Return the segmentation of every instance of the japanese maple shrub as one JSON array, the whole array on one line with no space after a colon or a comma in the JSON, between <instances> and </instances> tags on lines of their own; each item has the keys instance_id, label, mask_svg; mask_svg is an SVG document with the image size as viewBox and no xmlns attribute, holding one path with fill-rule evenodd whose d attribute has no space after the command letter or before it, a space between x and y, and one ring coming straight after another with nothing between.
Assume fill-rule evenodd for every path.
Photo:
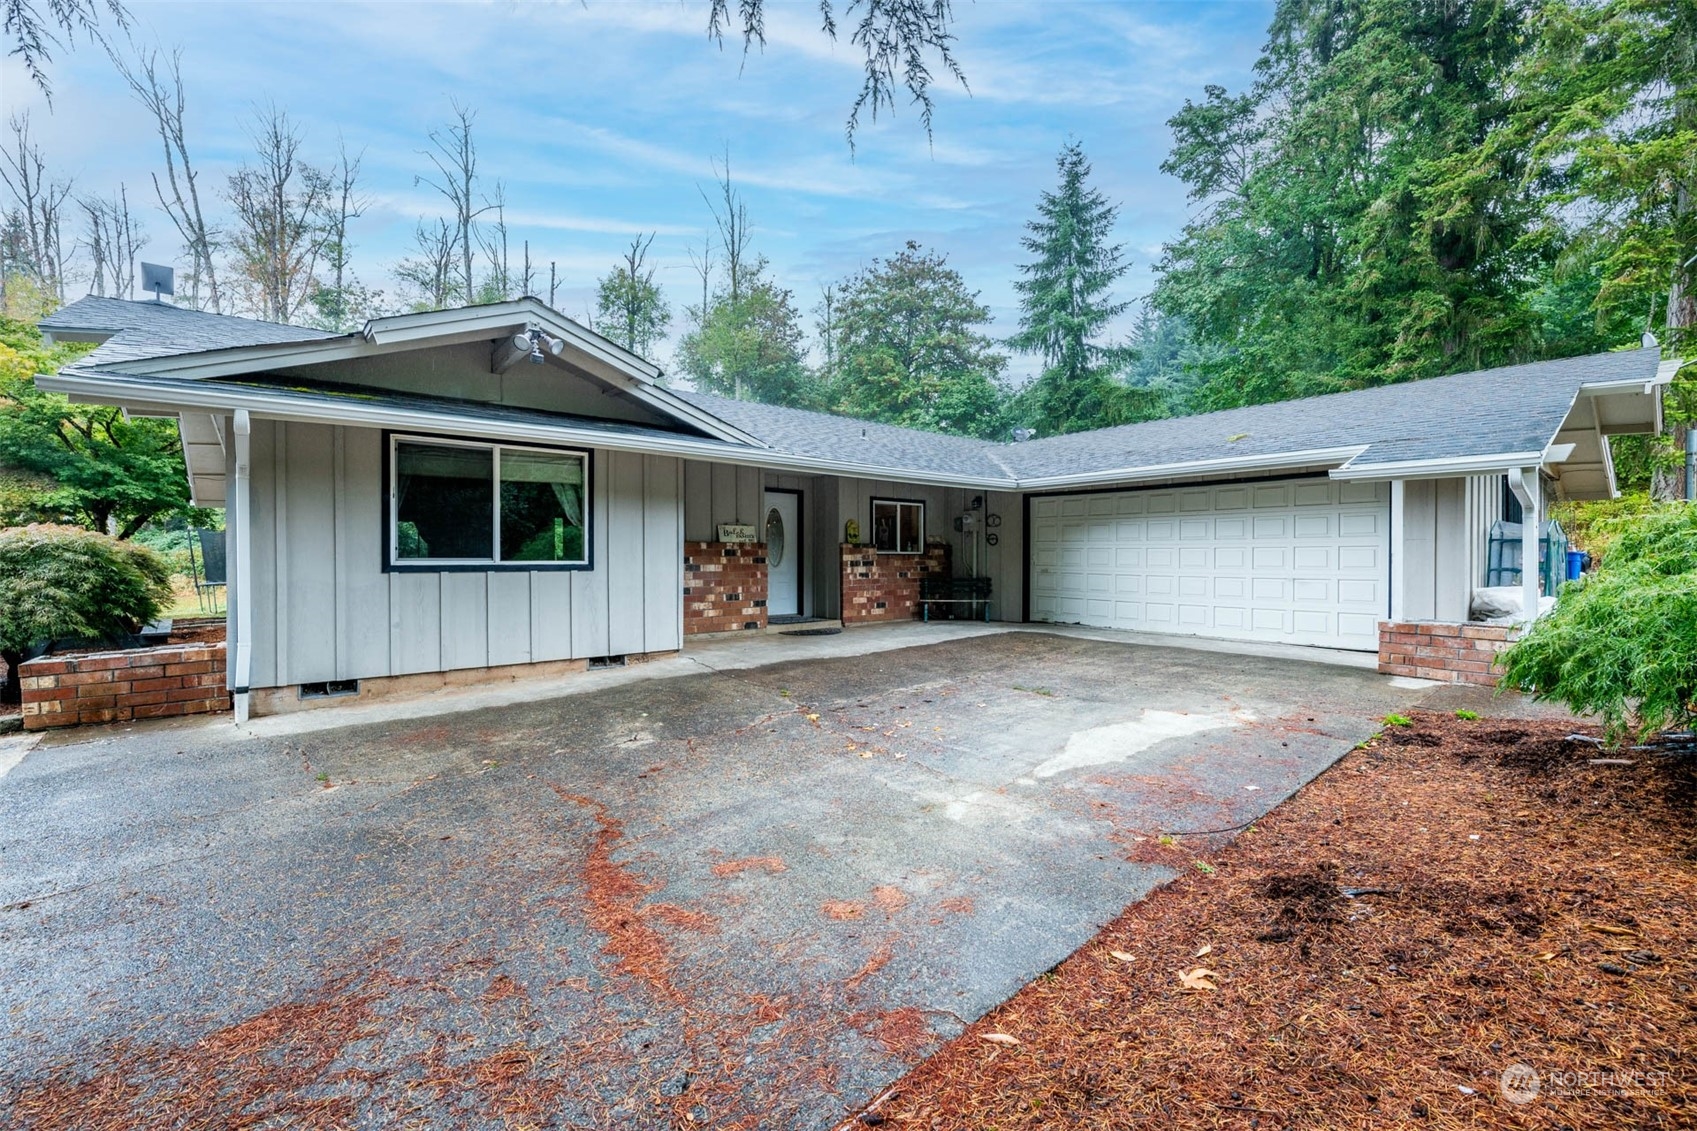
<instances>
[{"instance_id":1,"label":"japanese maple shrub","mask_svg":"<svg viewBox=\"0 0 1697 1131\"><path fill-rule=\"evenodd\" d=\"M106 640L130 634L155 618L171 601L170 570L162 556L146 547L76 527L48 525L0 529L0 656L8 666L7 683L0 687L0 702L18 702L21 691L17 670L27 649L36 644L67 637Z\"/></svg>"}]
</instances>

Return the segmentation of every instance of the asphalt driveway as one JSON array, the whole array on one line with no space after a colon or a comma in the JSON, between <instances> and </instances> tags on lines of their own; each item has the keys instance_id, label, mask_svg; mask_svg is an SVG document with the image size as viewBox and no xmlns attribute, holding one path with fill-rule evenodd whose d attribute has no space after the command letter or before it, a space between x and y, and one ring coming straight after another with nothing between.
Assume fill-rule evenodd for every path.
<instances>
[{"instance_id":1,"label":"asphalt driveway","mask_svg":"<svg viewBox=\"0 0 1697 1131\"><path fill-rule=\"evenodd\" d=\"M206 724L96 733L36 749L0 782L0 1109L27 1126L226 1125L240 1116L262 1126L830 1126L948 1036L1066 956L1129 903L1172 875L1171 855L1149 852L1161 833L1220 830L1256 818L1421 694L1368 672L1308 663L1017 632L872 654L636 683L578 696L423 720L260 740Z\"/></svg>"}]
</instances>

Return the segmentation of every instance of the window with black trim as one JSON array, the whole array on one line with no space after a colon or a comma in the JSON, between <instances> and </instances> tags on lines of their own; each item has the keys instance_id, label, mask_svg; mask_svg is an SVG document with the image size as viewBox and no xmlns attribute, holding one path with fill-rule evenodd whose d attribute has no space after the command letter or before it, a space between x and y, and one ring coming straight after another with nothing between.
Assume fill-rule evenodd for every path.
<instances>
[{"instance_id":1,"label":"window with black trim","mask_svg":"<svg viewBox=\"0 0 1697 1131\"><path fill-rule=\"evenodd\" d=\"M589 457L583 452L400 436L390 437L390 565L400 567L513 566L582 566L588 564L587 515Z\"/></svg>"},{"instance_id":2,"label":"window with black trim","mask_svg":"<svg viewBox=\"0 0 1697 1131\"><path fill-rule=\"evenodd\" d=\"M876 553L918 554L924 551L924 503L919 501L874 498L871 502L872 545Z\"/></svg>"}]
</instances>

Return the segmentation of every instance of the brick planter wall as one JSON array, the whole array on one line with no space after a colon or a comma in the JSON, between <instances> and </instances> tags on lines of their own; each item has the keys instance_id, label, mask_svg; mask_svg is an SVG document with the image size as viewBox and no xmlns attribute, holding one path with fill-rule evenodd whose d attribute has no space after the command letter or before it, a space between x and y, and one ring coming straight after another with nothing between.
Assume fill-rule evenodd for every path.
<instances>
[{"instance_id":1,"label":"brick planter wall","mask_svg":"<svg viewBox=\"0 0 1697 1131\"><path fill-rule=\"evenodd\" d=\"M843 624L916 619L919 611L919 581L931 575L950 576L949 550L947 546L929 546L923 554L876 554L870 546L843 544L841 550L842 616Z\"/></svg>"},{"instance_id":2,"label":"brick planter wall","mask_svg":"<svg viewBox=\"0 0 1697 1131\"><path fill-rule=\"evenodd\" d=\"M765 629L767 625L767 570L765 545L757 543L686 542L684 546L684 635Z\"/></svg>"},{"instance_id":3,"label":"brick planter wall","mask_svg":"<svg viewBox=\"0 0 1697 1131\"><path fill-rule=\"evenodd\" d=\"M62 657L47 656L25 662L20 667L23 725L30 730L198 714L231 710L231 698L225 687L225 644L176 644L154 648Z\"/></svg>"},{"instance_id":4,"label":"brick planter wall","mask_svg":"<svg viewBox=\"0 0 1697 1131\"><path fill-rule=\"evenodd\" d=\"M1499 679L1492 661L1518 637L1518 630L1507 626L1440 622L1380 622L1378 671L1387 674L1495 687Z\"/></svg>"}]
</instances>

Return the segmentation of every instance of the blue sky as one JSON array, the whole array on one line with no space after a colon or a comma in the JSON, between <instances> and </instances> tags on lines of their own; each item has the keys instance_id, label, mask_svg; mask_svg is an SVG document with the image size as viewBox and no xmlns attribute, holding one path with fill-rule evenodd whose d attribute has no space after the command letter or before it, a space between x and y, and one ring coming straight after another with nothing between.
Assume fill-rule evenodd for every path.
<instances>
[{"instance_id":1,"label":"blue sky","mask_svg":"<svg viewBox=\"0 0 1697 1131\"><path fill-rule=\"evenodd\" d=\"M712 189L712 161L727 149L753 223L755 245L809 311L821 286L914 239L943 251L994 311L997 334L1013 330L1020 228L1054 177L1053 157L1070 134L1085 143L1100 187L1122 206L1119 235L1132 262L1124 297L1146 293L1162 242L1178 231L1187 215L1182 186L1158 171L1170 139L1164 121L1208 82L1244 87L1271 11L1270 2L1156 3L956 0L957 53L971 92L939 81L932 143L909 107L862 127L854 153L844 141L844 119L861 83L858 51L819 33L816 3L770 0L767 49L743 59L738 43L718 49L705 38L707 0L586 0L582 3L131 3L139 42L182 47L191 137L205 192L242 161L254 104L277 102L306 130L308 157L332 160L339 137L364 154L364 180L373 205L355 227L355 269L365 283L393 290L388 268L407 251L417 219L441 214L442 203L413 177L430 169L421 151L456 99L474 110L485 187L504 180L512 230L542 264L559 262L561 309L581 318L597 278L638 231L658 233L652 250L677 313L698 285L685 253L711 222L697 187ZM152 205L148 176L160 160L150 123L97 49L81 48L54 61L55 102L49 111L11 60L0 71L7 110L29 108L51 160L85 192L108 192L126 181L133 200ZM181 260L164 214L144 206L148 260Z\"/></svg>"}]
</instances>

